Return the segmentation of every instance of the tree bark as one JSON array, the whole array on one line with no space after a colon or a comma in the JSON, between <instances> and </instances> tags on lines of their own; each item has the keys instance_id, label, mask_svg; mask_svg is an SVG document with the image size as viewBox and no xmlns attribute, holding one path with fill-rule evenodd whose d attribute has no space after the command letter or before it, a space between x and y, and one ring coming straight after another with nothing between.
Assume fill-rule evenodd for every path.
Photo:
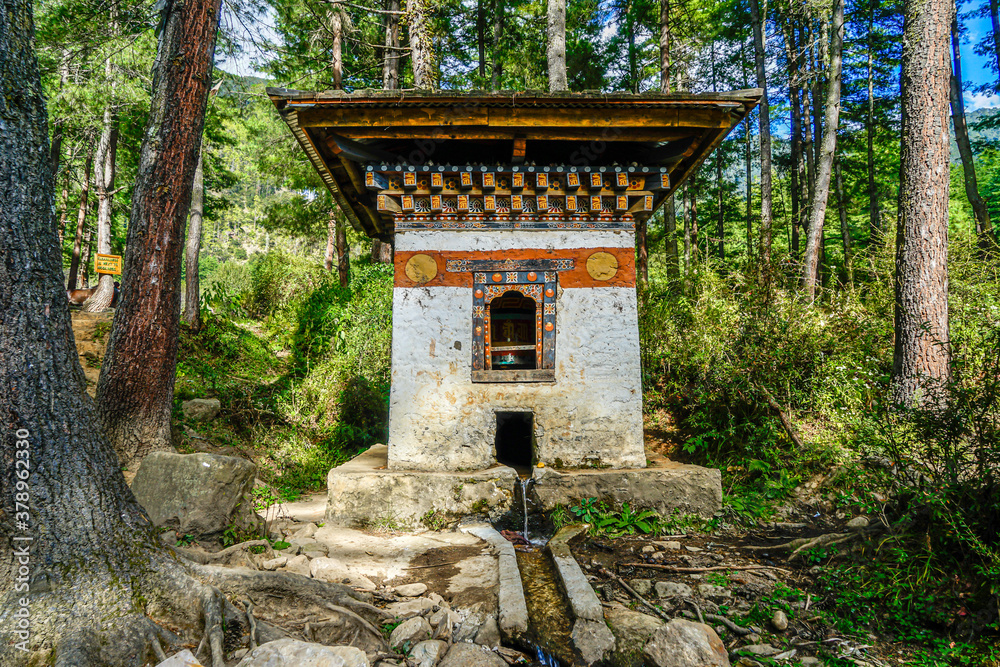
<instances>
[{"instance_id":1,"label":"tree bark","mask_svg":"<svg viewBox=\"0 0 1000 667\"><path fill-rule=\"evenodd\" d=\"M934 401L935 382L949 378L948 256L949 131L948 116L951 61L949 50L953 3L949 0L906 0L904 7L904 32L901 77L903 118L902 122L900 212L897 234L895 293L895 342L891 394L896 403L908 405Z\"/></svg>"},{"instance_id":2,"label":"tree bark","mask_svg":"<svg viewBox=\"0 0 1000 667\"><path fill-rule=\"evenodd\" d=\"M327 243L324 258L324 269L329 272L333 271L334 258L336 245L336 213L332 210L328 217L328 226Z\"/></svg>"},{"instance_id":3,"label":"tree bark","mask_svg":"<svg viewBox=\"0 0 1000 667\"><path fill-rule=\"evenodd\" d=\"M432 61L433 57L433 46L430 31L429 11L427 5L427 0L407 0L407 17L409 25L409 36L414 83L415 88L428 89L433 87Z\"/></svg>"},{"instance_id":4,"label":"tree bark","mask_svg":"<svg viewBox=\"0 0 1000 667\"><path fill-rule=\"evenodd\" d=\"M679 273L678 243L677 238L675 200L675 196L671 195L666 201L663 208L665 237L665 251L667 270L667 274L672 278L678 277Z\"/></svg>"},{"instance_id":5,"label":"tree bark","mask_svg":"<svg viewBox=\"0 0 1000 667\"><path fill-rule=\"evenodd\" d=\"M670 4L670 0L660 0L660 23L659 44L660 66L660 92L665 93L671 93L670 76L670 62L671 32L670 17L671 11Z\"/></svg>"},{"instance_id":6,"label":"tree bark","mask_svg":"<svg viewBox=\"0 0 1000 667\"><path fill-rule=\"evenodd\" d=\"M385 35L383 61L383 88L387 90L394 90L399 89L401 55L400 50L400 37L399 22L400 0L386 0L385 6L387 11L384 20Z\"/></svg>"},{"instance_id":7,"label":"tree bark","mask_svg":"<svg viewBox=\"0 0 1000 667\"><path fill-rule=\"evenodd\" d=\"M185 220L191 204L193 180L200 150L221 0L192 3L167 0L163 12L163 25L153 69L153 91L148 122L141 151L128 230L121 299L97 387L97 403L104 430L125 466L134 467L151 451L171 448L170 420L178 342L180 293L179 286Z\"/></svg>"},{"instance_id":8,"label":"tree bark","mask_svg":"<svg viewBox=\"0 0 1000 667\"><path fill-rule=\"evenodd\" d=\"M644 217L635 221L637 253L637 263L636 268L639 281L644 286L648 284L648 256L647 233L647 221Z\"/></svg>"},{"instance_id":9,"label":"tree bark","mask_svg":"<svg viewBox=\"0 0 1000 667\"><path fill-rule=\"evenodd\" d=\"M1000 2L997 0L990 0L989 5L994 53L998 74L1000 77ZM999 82L996 89L1000 90L1000 84Z\"/></svg>"},{"instance_id":10,"label":"tree bark","mask_svg":"<svg viewBox=\"0 0 1000 667\"><path fill-rule=\"evenodd\" d=\"M690 200L691 194L690 184L684 186L684 193L682 199L683 244L683 253L684 275L685 286L689 285L691 277L691 237L690 214Z\"/></svg>"},{"instance_id":11,"label":"tree bark","mask_svg":"<svg viewBox=\"0 0 1000 667\"><path fill-rule=\"evenodd\" d=\"M875 132L874 107L874 12L876 0L872 0L872 6L868 26L867 73L867 108L866 131L867 153L867 178L869 202L869 244L881 237L882 233L880 205L876 180L874 152L874 136Z\"/></svg>"},{"instance_id":12,"label":"tree bark","mask_svg":"<svg viewBox=\"0 0 1000 667\"><path fill-rule=\"evenodd\" d=\"M74 239L74 245L67 285L67 290L77 289L77 279L80 268L81 249L87 212L91 170L94 154L93 148L88 152L84 167L84 176L82 181L76 231Z\"/></svg>"},{"instance_id":13,"label":"tree bark","mask_svg":"<svg viewBox=\"0 0 1000 667\"><path fill-rule=\"evenodd\" d=\"M549 92L558 92L568 90L566 59L566 0L547 0L547 60L549 83Z\"/></svg>"},{"instance_id":14,"label":"tree bark","mask_svg":"<svg viewBox=\"0 0 1000 667\"><path fill-rule=\"evenodd\" d=\"M848 221L844 193L843 181L841 163L839 158L835 158L834 166L835 170L835 187L840 224L840 228L843 248L847 285L853 288L853 266L852 249L850 229Z\"/></svg>"},{"instance_id":15,"label":"tree bark","mask_svg":"<svg viewBox=\"0 0 1000 667\"><path fill-rule=\"evenodd\" d=\"M371 257L371 261L375 263L393 264L394 250L392 244L384 242L377 238L372 238Z\"/></svg>"},{"instance_id":16,"label":"tree bark","mask_svg":"<svg viewBox=\"0 0 1000 667\"><path fill-rule=\"evenodd\" d=\"M347 240L347 235L346 224L342 216L337 216L336 222L335 239L335 247L337 260L339 279L341 287L348 287L350 280L350 250Z\"/></svg>"},{"instance_id":17,"label":"tree bark","mask_svg":"<svg viewBox=\"0 0 1000 667\"><path fill-rule=\"evenodd\" d=\"M109 106L104 113L103 127L96 154L96 168L94 172L95 193L97 197L97 253L104 254L111 254L111 222L116 170L116 160L119 129L119 123L116 110ZM108 274L100 274L96 292L83 304L83 310L90 312L100 312L110 307L114 297L114 288L115 276ZM110 61L107 72L111 77Z\"/></svg>"},{"instance_id":18,"label":"tree bark","mask_svg":"<svg viewBox=\"0 0 1000 667\"><path fill-rule=\"evenodd\" d=\"M330 21L332 37L331 50L331 60L332 88L335 90L343 90L343 59L342 50L344 22L340 7L336 5L331 7L331 14Z\"/></svg>"},{"instance_id":19,"label":"tree bark","mask_svg":"<svg viewBox=\"0 0 1000 667\"><path fill-rule=\"evenodd\" d=\"M752 175L751 144L751 126L748 118L745 122L746 131L745 137L745 214L747 257L747 261L748 269L752 264L753 253L752 236L752 190L753 186Z\"/></svg>"},{"instance_id":20,"label":"tree bark","mask_svg":"<svg viewBox=\"0 0 1000 667\"><path fill-rule=\"evenodd\" d=\"M799 258L800 232L802 217L802 208L801 188L806 179L802 151L801 114L800 92L797 69L797 47L795 39L795 30L790 17L786 25L785 36L788 65L790 111L790 142L791 176L790 180L791 210L791 228L790 251L793 258Z\"/></svg>"},{"instance_id":21,"label":"tree bark","mask_svg":"<svg viewBox=\"0 0 1000 667\"><path fill-rule=\"evenodd\" d=\"M955 136L962 162L965 192L974 214L977 236L981 244L988 247L995 243L989 212L985 202L979 192L973 154L967 128L964 106L958 19L957 15L952 19L951 34L953 72L950 78L950 99Z\"/></svg>"},{"instance_id":22,"label":"tree bark","mask_svg":"<svg viewBox=\"0 0 1000 667\"><path fill-rule=\"evenodd\" d=\"M202 152L200 150L193 180L190 212L185 243L185 306L183 319L193 331L197 331L201 328L200 301L199 261L204 209L204 181Z\"/></svg>"},{"instance_id":23,"label":"tree bark","mask_svg":"<svg viewBox=\"0 0 1000 667\"><path fill-rule=\"evenodd\" d=\"M485 82L486 78L486 23L487 17L486 4L486 0L477 0L477 6L476 33L478 57L478 73L480 82Z\"/></svg>"},{"instance_id":24,"label":"tree bark","mask_svg":"<svg viewBox=\"0 0 1000 667\"><path fill-rule=\"evenodd\" d=\"M762 89L763 93L758 105L759 115L759 127L761 186L760 253L761 261L761 269L766 277L770 272L772 237L772 193L770 124L765 61L764 17L761 16L759 0L750 0L751 15L754 43L756 75L757 87Z\"/></svg>"},{"instance_id":25,"label":"tree bark","mask_svg":"<svg viewBox=\"0 0 1000 667\"><path fill-rule=\"evenodd\" d=\"M844 31L844 0L835 0L832 19L829 73L823 135L813 197L810 208L810 218L806 250L803 263L803 276L802 283L809 301L814 301L818 274L819 262L823 239L823 231L836 146L840 107L842 50Z\"/></svg>"},{"instance_id":26,"label":"tree bark","mask_svg":"<svg viewBox=\"0 0 1000 667\"><path fill-rule=\"evenodd\" d=\"M493 0L493 8L494 20L492 40L492 57L491 90L500 90L502 83L503 66L502 53L502 44L505 21L505 16L503 0Z\"/></svg>"}]
</instances>

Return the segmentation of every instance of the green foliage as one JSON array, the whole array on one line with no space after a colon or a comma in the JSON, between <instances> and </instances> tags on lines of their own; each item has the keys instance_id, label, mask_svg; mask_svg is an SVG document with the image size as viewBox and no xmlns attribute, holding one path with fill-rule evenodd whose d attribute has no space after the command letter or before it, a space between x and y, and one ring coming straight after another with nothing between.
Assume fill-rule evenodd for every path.
<instances>
[{"instance_id":1,"label":"green foliage","mask_svg":"<svg viewBox=\"0 0 1000 667\"><path fill-rule=\"evenodd\" d=\"M582 521L591 525L591 534L605 533L613 537L639 532L646 534L657 532L660 517L657 513L649 510L637 511L632 508L626 500L618 511L614 511L603 501L599 502L596 498L586 498L581 500L579 505L571 507L570 511Z\"/></svg>"}]
</instances>

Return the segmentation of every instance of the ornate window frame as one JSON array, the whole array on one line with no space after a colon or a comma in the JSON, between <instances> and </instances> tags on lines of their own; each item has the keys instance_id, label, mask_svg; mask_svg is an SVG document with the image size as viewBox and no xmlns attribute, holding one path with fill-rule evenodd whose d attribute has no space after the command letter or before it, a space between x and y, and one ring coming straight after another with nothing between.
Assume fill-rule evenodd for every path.
<instances>
[{"instance_id":1,"label":"ornate window frame","mask_svg":"<svg viewBox=\"0 0 1000 667\"><path fill-rule=\"evenodd\" d=\"M556 334L556 301L558 293L558 270L573 269L573 260L560 259L556 260L520 260L482 261L460 260L448 263L448 271L472 270L473 274L472 345L472 382L555 382ZM508 291L516 291L536 302L536 368L521 370L495 370L491 368L491 357L489 347L491 323L490 318L490 302Z\"/></svg>"}]
</instances>

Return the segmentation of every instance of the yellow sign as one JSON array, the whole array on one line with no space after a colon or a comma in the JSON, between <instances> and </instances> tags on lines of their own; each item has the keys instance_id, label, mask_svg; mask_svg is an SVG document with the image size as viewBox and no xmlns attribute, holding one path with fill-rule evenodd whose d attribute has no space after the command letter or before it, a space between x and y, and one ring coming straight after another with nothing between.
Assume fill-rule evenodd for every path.
<instances>
[{"instance_id":1,"label":"yellow sign","mask_svg":"<svg viewBox=\"0 0 1000 667\"><path fill-rule=\"evenodd\" d=\"M95 272L99 274L109 274L118 275L122 274L122 257L117 255L102 254L98 253L95 257Z\"/></svg>"}]
</instances>

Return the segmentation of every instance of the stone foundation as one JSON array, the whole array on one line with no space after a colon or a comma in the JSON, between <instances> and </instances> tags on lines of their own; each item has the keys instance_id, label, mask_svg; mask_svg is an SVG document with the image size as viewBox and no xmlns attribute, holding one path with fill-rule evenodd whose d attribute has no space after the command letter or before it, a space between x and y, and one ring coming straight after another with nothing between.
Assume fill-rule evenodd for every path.
<instances>
[{"instance_id":1,"label":"stone foundation","mask_svg":"<svg viewBox=\"0 0 1000 667\"><path fill-rule=\"evenodd\" d=\"M391 471L386 469L387 449L385 445L376 445L345 464L331 470L328 475L328 501L325 521L337 525L359 527L383 525L407 529L434 526L437 521L454 522L466 515L481 514L494 522L513 509L515 485L519 484L516 470L506 466L496 466L475 472L437 472Z\"/></svg>"},{"instance_id":2,"label":"stone foundation","mask_svg":"<svg viewBox=\"0 0 1000 667\"><path fill-rule=\"evenodd\" d=\"M634 509L652 509L666 517L675 511L710 518L722 508L721 470L677 463L648 452L650 458L648 467L641 469L560 471L547 467L534 469L529 495L537 504L535 508L548 513L558 505L570 507L584 498L597 498L617 507L626 501Z\"/></svg>"}]
</instances>

